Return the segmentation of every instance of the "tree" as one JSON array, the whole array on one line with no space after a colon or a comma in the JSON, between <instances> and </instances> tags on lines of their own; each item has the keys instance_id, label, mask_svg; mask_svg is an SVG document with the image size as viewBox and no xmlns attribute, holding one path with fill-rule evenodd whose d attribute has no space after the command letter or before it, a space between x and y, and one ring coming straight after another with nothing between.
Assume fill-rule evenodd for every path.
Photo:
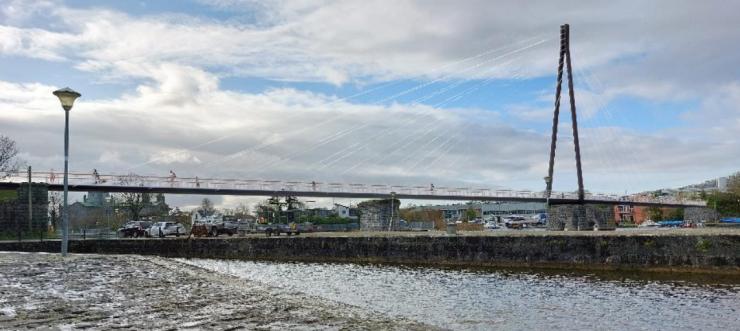
<instances>
[{"instance_id":1,"label":"tree","mask_svg":"<svg viewBox=\"0 0 740 331\"><path fill-rule=\"evenodd\" d=\"M740 216L740 195L735 194L730 192L713 192L708 194L707 195L707 206L714 209L722 216Z\"/></svg>"},{"instance_id":2,"label":"tree","mask_svg":"<svg viewBox=\"0 0 740 331\"><path fill-rule=\"evenodd\" d=\"M49 216L51 223L52 228L56 231L58 225L58 221L60 218L62 206L61 208L61 192L49 192L49 197L48 201L49 205L48 209L49 211Z\"/></svg>"},{"instance_id":3,"label":"tree","mask_svg":"<svg viewBox=\"0 0 740 331\"><path fill-rule=\"evenodd\" d=\"M275 205L273 199L269 199L265 201L260 202L255 205L255 213L260 221L267 223L273 223L277 217L279 213L279 205Z\"/></svg>"},{"instance_id":4,"label":"tree","mask_svg":"<svg viewBox=\"0 0 740 331\"><path fill-rule=\"evenodd\" d=\"M474 219L477 217L477 213L476 210L471 208L472 209L467 209L465 212L465 221L469 221Z\"/></svg>"},{"instance_id":5,"label":"tree","mask_svg":"<svg viewBox=\"0 0 740 331\"><path fill-rule=\"evenodd\" d=\"M18 170L20 162L17 158L18 150L15 141L3 135L0 135L0 173L7 175Z\"/></svg>"},{"instance_id":6,"label":"tree","mask_svg":"<svg viewBox=\"0 0 740 331\"><path fill-rule=\"evenodd\" d=\"M649 219L655 222L662 221L663 219L663 211L660 207L652 206L648 208L647 207L647 212Z\"/></svg>"},{"instance_id":7,"label":"tree","mask_svg":"<svg viewBox=\"0 0 740 331\"><path fill-rule=\"evenodd\" d=\"M190 228L192 225L192 220L191 215L190 213L181 211L178 207L175 207L175 209L171 210L168 216L168 218L172 221L177 222L183 224L186 228Z\"/></svg>"},{"instance_id":8,"label":"tree","mask_svg":"<svg viewBox=\"0 0 740 331\"><path fill-rule=\"evenodd\" d=\"M683 220L684 218L684 209L682 208L676 208L667 213L666 219L671 220Z\"/></svg>"},{"instance_id":9,"label":"tree","mask_svg":"<svg viewBox=\"0 0 740 331\"><path fill-rule=\"evenodd\" d=\"M133 221L138 221L141 215L141 212L147 204L145 201L148 200L148 194L137 192L124 192L117 195L116 199L118 202L118 206L125 210ZM130 173L127 175L121 176L117 179L118 183L124 186L143 186L143 179L138 174Z\"/></svg>"},{"instance_id":10,"label":"tree","mask_svg":"<svg viewBox=\"0 0 740 331\"><path fill-rule=\"evenodd\" d=\"M727 191L735 195L740 196L740 172L739 172L730 176L728 180L727 187Z\"/></svg>"},{"instance_id":11,"label":"tree","mask_svg":"<svg viewBox=\"0 0 740 331\"><path fill-rule=\"evenodd\" d=\"M202 211L202 215L205 216L209 216L214 215L216 211L212 201L208 198L204 198L201 203L200 210Z\"/></svg>"},{"instance_id":12,"label":"tree","mask_svg":"<svg viewBox=\"0 0 740 331\"><path fill-rule=\"evenodd\" d=\"M243 219L250 215L249 211L249 207L246 203L242 202L234 209L234 216L239 219Z\"/></svg>"}]
</instances>

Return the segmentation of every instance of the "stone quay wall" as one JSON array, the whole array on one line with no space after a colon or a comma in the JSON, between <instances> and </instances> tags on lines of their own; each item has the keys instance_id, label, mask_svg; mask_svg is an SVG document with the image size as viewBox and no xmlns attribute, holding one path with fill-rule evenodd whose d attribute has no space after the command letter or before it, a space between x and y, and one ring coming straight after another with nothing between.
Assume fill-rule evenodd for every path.
<instances>
[{"instance_id":1,"label":"stone quay wall","mask_svg":"<svg viewBox=\"0 0 740 331\"><path fill-rule=\"evenodd\" d=\"M144 239L96 240L74 240L69 243L70 252L79 253L156 255L166 257L322 262L395 263L424 265L482 267L532 267L595 270L634 270L677 271L740 274L740 234L687 235L683 234L643 235L575 234L552 235L470 236L358 236L336 237L257 237L198 239L175 238L159 240ZM20 242L0 241L0 251L30 251L59 252L60 241L26 241Z\"/></svg>"},{"instance_id":2,"label":"stone quay wall","mask_svg":"<svg viewBox=\"0 0 740 331\"><path fill-rule=\"evenodd\" d=\"M607 205L585 204L571 204L569 205L551 205L548 210L549 219L548 220L548 230L557 231L587 231L596 229L601 230L615 230L616 226L613 208Z\"/></svg>"}]
</instances>

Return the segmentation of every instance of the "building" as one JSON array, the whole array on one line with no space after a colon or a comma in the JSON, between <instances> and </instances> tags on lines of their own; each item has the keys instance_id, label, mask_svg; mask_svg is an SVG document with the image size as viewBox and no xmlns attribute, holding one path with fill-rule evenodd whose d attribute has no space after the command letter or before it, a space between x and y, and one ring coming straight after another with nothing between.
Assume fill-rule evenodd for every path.
<instances>
[{"instance_id":1,"label":"building","mask_svg":"<svg viewBox=\"0 0 740 331\"><path fill-rule=\"evenodd\" d=\"M70 228L87 228L96 227L103 224L108 224L113 217L114 209L111 203L109 193L99 192L89 192L83 196L83 201L76 201L68 206L69 212Z\"/></svg>"},{"instance_id":2,"label":"building","mask_svg":"<svg viewBox=\"0 0 740 331\"><path fill-rule=\"evenodd\" d=\"M633 206L629 205L615 205L614 208L614 215L616 224L625 223L635 223L635 220Z\"/></svg>"},{"instance_id":3,"label":"building","mask_svg":"<svg viewBox=\"0 0 740 331\"><path fill-rule=\"evenodd\" d=\"M652 212L649 207L642 206L616 205L614 208L614 216L616 224L627 223L633 223L638 225L648 220L656 221L663 220L670 218L673 213L677 210L677 208L665 207L660 207L661 219L652 219Z\"/></svg>"},{"instance_id":4,"label":"building","mask_svg":"<svg viewBox=\"0 0 740 331\"><path fill-rule=\"evenodd\" d=\"M359 213L357 208L354 208L335 203L334 206L333 210L334 214L341 218L346 219L351 219L355 220L355 221L359 219Z\"/></svg>"},{"instance_id":5,"label":"building","mask_svg":"<svg viewBox=\"0 0 740 331\"><path fill-rule=\"evenodd\" d=\"M719 177L717 181L717 190L719 190L721 192L727 192L727 188L729 180L729 177Z\"/></svg>"},{"instance_id":6,"label":"building","mask_svg":"<svg viewBox=\"0 0 740 331\"><path fill-rule=\"evenodd\" d=\"M147 199L145 199L145 205L141 212L141 216L146 217L154 217L168 215L170 210L170 208L166 202L164 194L160 193L154 194L154 201L151 201L151 198L146 195Z\"/></svg>"},{"instance_id":7,"label":"building","mask_svg":"<svg viewBox=\"0 0 740 331\"><path fill-rule=\"evenodd\" d=\"M126 207L121 205L121 201L116 201L108 192L89 192L83 196L83 200L75 202L69 205L70 225L71 228L87 228L101 226L109 226L118 213L127 211ZM159 193L154 195L154 201L151 194L145 193L141 193L141 209L138 214L140 218L151 217L162 217L169 214L170 209L165 200L164 194Z\"/></svg>"}]
</instances>

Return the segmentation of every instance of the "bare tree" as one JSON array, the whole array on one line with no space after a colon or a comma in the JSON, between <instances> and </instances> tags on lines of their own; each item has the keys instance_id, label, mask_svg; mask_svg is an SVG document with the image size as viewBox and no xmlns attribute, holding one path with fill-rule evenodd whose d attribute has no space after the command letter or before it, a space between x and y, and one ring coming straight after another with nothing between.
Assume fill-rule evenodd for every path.
<instances>
[{"instance_id":1,"label":"bare tree","mask_svg":"<svg viewBox=\"0 0 740 331\"><path fill-rule=\"evenodd\" d=\"M7 175L18 170L20 162L17 158L18 150L15 141L10 138L0 134L0 173Z\"/></svg>"},{"instance_id":2,"label":"bare tree","mask_svg":"<svg viewBox=\"0 0 740 331\"><path fill-rule=\"evenodd\" d=\"M48 208L49 212L49 216L51 223L52 228L56 231L57 229L58 223L61 213L61 192L49 192L49 200L48 198L49 206Z\"/></svg>"},{"instance_id":3,"label":"bare tree","mask_svg":"<svg viewBox=\"0 0 740 331\"><path fill-rule=\"evenodd\" d=\"M238 218L245 218L250 215L250 209L247 203L242 202L235 208L234 212L234 216Z\"/></svg>"},{"instance_id":4,"label":"bare tree","mask_svg":"<svg viewBox=\"0 0 740 331\"><path fill-rule=\"evenodd\" d=\"M138 221L141 215L142 210L145 208L148 202L148 194L139 192L124 192L122 193L118 193L115 200L118 201L118 205L123 209L126 210L133 221ZM127 175L119 176L117 180L120 185L125 186L143 186L143 178L136 174L130 173Z\"/></svg>"},{"instance_id":5,"label":"bare tree","mask_svg":"<svg viewBox=\"0 0 740 331\"><path fill-rule=\"evenodd\" d=\"M212 201L208 198L204 198L201 203L200 211L201 209L202 211L204 216L208 216L213 215L216 211Z\"/></svg>"}]
</instances>

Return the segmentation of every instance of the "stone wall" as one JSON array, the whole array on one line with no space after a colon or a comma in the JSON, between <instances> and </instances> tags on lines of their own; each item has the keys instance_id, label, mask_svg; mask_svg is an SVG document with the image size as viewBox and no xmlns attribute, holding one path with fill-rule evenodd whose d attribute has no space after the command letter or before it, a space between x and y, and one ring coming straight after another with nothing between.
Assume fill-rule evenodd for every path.
<instances>
[{"instance_id":1,"label":"stone wall","mask_svg":"<svg viewBox=\"0 0 740 331\"><path fill-rule=\"evenodd\" d=\"M0 201L0 233L5 234L13 233L17 233L17 231L19 224L17 224L16 214L18 209L16 200L10 200L6 201Z\"/></svg>"},{"instance_id":2,"label":"stone wall","mask_svg":"<svg viewBox=\"0 0 740 331\"><path fill-rule=\"evenodd\" d=\"M17 195L15 200L0 202L0 232L9 233L15 233L18 231L17 226L20 226L20 230L23 232L47 230L48 222L48 186L44 184L33 183L31 188L32 218L30 223L28 212L29 208L28 201L28 185L22 185L16 190Z\"/></svg>"},{"instance_id":3,"label":"stone wall","mask_svg":"<svg viewBox=\"0 0 740 331\"><path fill-rule=\"evenodd\" d=\"M570 204L568 205L551 205L548 210L548 230L557 231L587 231L596 229L601 230L615 230L616 227L613 207L606 205L582 204Z\"/></svg>"},{"instance_id":4,"label":"stone wall","mask_svg":"<svg viewBox=\"0 0 740 331\"><path fill-rule=\"evenodd\" d=\"M511 266L609 270L616 269L690 271L740 274L740 234L693 235L681 233L671 234L616 235L612 234L590 235L583 234L486 236L385 236L311 237L268 237L151 240L141 239L97 240L75 240L70 242L69 248L72 253L141 254L171 257L293 261L395 263L472 266ZM59 252L59 241L26 241L22 242L0 241L0 251L36 251Z\"/></svg>"},{"instance_id":5,"label":"stone wall","mask_svg":"<svg viewBox=\"0 0 740 331\"><path fill-rule=\"evenodd\" d=\"M718 212L713 209L706 207L685 207L684 210L684 220L693 222L708 221L710 222L719 220L720 216Z\"/></svg>"},{"instance_id":6,"label":"stone wall","mask_svg":"<svg viewBox=\"0 0 740 331\"><path fill-rule=\"evenodd\" d=\"M360 215L360 226L361 230L378 231L393 231L399 229L399 209L400 201L397 199L384 199L380 200L371 200L362 202L357 205Z\"/></svg>"}]
</instances>

